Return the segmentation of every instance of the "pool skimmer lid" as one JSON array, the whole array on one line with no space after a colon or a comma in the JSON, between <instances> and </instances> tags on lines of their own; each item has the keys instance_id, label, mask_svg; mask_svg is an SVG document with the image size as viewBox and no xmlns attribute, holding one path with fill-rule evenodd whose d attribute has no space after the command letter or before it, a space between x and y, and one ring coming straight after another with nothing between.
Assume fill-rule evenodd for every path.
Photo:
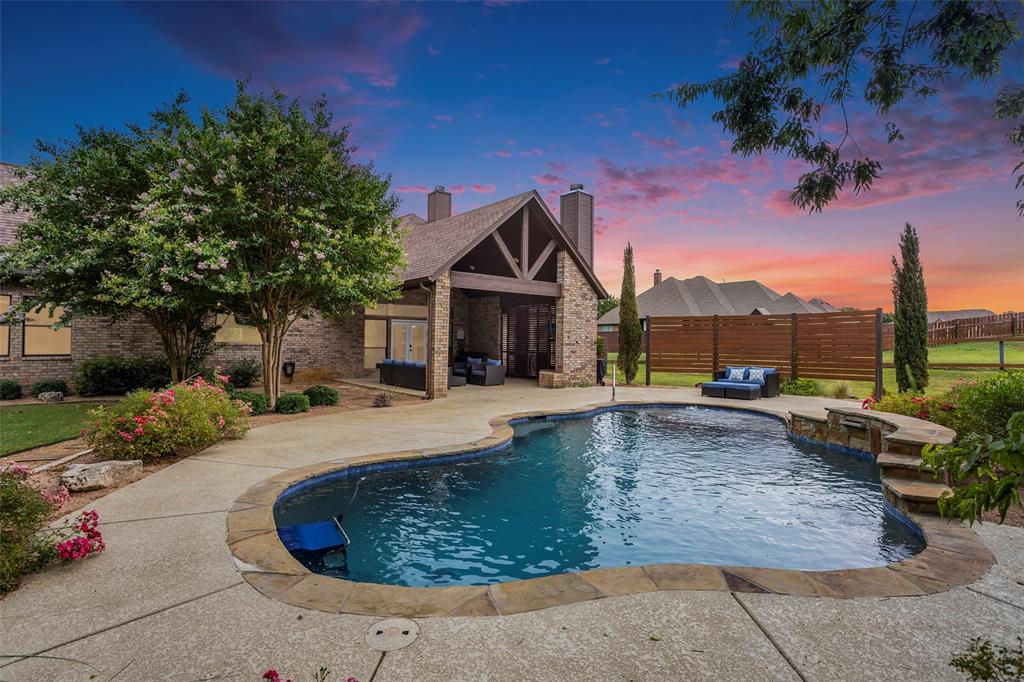
<instances>
[{"instance_id":1,"label":"pool skimmer lid","mask_svg":"<svg viewBox=\"0 0 1024 682\"><path fill-rule=\"evenodd\" d=\"M414 621L403 618L391 618L376 623L367 631L366 638L367 645L373 649L381 651L394 651L408 646L414 642L418 636L419 627Z\"/></svg>"}]
</instances>

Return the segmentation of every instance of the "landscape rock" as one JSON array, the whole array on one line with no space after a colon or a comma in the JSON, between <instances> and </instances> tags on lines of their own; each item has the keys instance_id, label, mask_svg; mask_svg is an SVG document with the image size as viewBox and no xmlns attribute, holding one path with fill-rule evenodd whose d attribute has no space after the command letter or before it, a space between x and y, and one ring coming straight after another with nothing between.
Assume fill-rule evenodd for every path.
<instances>
[{"instance_id":1,"label":"landscape rock","mask_svg":"<svg viewBox=\"0 0 1024 682\"><path fill-rule=\"evenodd\" d=\"M63 472L60 478L60 483L70 491L75 492L94 490L109 487L116 484L142 467L142 460L115 461L81 464L72 464Z\"/></svg>"},{"instance_id":2,"label":"landscape rock","mask_svg":"<svg viewBox=\"0 0 1024 682\"><path fill-rule=\"evenodd\" d=\"M40 392L37 397L41 402L61 402L64 398L64 394L59 391Z\"/></svg>"}]
</instances>

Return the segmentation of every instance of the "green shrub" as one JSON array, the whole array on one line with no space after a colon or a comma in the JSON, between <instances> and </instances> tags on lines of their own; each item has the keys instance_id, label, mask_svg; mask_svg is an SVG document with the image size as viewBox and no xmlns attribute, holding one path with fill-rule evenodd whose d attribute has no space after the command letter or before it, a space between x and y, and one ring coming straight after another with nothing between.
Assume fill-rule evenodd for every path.
<instances>
[{"instance_id":1,"label":"green shrub","mask_svg":"<svg viewBox=\"0 0 1024 682\"><path fill-rule=\"evenodd\" d=\"M256 360L250 359L244 359L231 366L227 373L230 379L230 384L236 388L250 388L255 382L259 381L262 375L262 363Z\"/></svg>"},{"instance_id":2,"label":"green shrub","mask_svg":"<svg viewBox=\"0 0 1024 682\"><path fill-rule=\"evenodd\" d=\"M248 430L251 409L244 401L230 397L222 387L197 378L189 382L178 384L159 392L141 390L130 394L122 401L111 407L102 406L90 412L93 422L86 430L87 439L101 457L109 459L151 459L170 456L192 454L224 439L239 438Z\"/></svg>"},{"instance_id":3,"label":"green shrub","mask_svg":"<svg viewBox=\"0 0 1024 682\"><path fill-rule=\"evenodd\" d=\"M252 415L261 415L267 413L267 398L265 394L261 392L251 391L231 391L232 398L241 400L250 405Z\"/></svg>"},{"instance_id":4,"label":"green shrub","mask_svg":"<svg viewBox=\"0 0 1024 682\"><path fill-rule=\"evenodd\" d=\"M315 385L306 389L303 393L309 400L310 406L332 406L339 404L339 394L336 389L323 385Z\"/></svg>"},{"instance_id":5,"label":"green shrub","mask_svg":"<svg viewBox=\"0 0 1024 682\"><path fill-rule=\"evenodd\" d=\"M946 491L938 501L939 509L943 516L960 518L972 523L980 518L985 511L996 510L1000 513L1000 524L1004 521L1010 507L1021 507L1020 491L1024 485L1024 411L1019 411L1010 418L1004 428L1004 435L998 436L969 433L951 445L926 447L923 453L924 462L934 470L947 472L956 485L951 492Z\"/></svg>"},{"instance_id":6,"label":"green shrub","mask_svg":"<svg viewBox=\"0 0 1024 682\"><path fill-rule=\"evenodd\" d=\"M829 390L830 397L837 399L845 399L849 397L850 391L850 387L848 383L844 381L836 381Z\"/></svg>"},{"instance_id":7,"label":"green shrub","mask_svg":"<svg viewBox=\"0 0 1024 682\"><path fill-rule=\"evenodd\" d=\"M64 394L68 394L68 387L65 381L53 378L39 380L32 384L30 391L31 395L37 396L41 393L48 392L59 392Z\"/></svg>"},{"instance_id":8,"label":"green shrub","mask_svg":"<svg viewBox=\"0 0 1024 682\"><path fill-rule=\"evenodd\" d=\"M44 527L52 506L41 493L26 483L27 469L15 465L0 470L0 549L0 594L5 593L17 585L21 578L27 573L42 567L50 558L47 553L48 546L39 535L39 531Z\"/></svg>"},{"instance_id":9,"label":"green shrub","mask_svg":"<svg viewBox=\"0 0 1024 682\"><path fill-rule=\"evenodd\" d=\"M301 393L286 393L279 396L276 405L276 411L283 414L292 414L306 412L310 409L310 399L305 395Z\"/></svg>"},{"instance_id":10,"label":"green shrub","mask_svg":"<svg viewBox=\"0 0 1024 682\"><path fill-rule=\"evenodd\" d=\"M140 389L158 390L170 384L170 370L167 360L163 358L144 358L126 359L115 356L99 356L81 361L75 366L73 382L79 394L85 396L107 394L121 395Z\"/></svg>"},{"instance_id":11,"label":"green shrub","mask_svg":"<svg viewBox=\"0 0 1024 682\"><path fill-rule=\"evenodd\" d=\"M22 392L20 384L16 380L10 379L0 379L0 400L14 400L22 397Z\"/></svg>"},{"instance_id":12,"label":"green shrub","mask_svg":"<svg viewBox=\"0 0 1024 682\"><path fill-rule=\"evenodd\" d=\"M823 395L824 392L821 384L818 380L802 378L785 382L780 386L780 393L791 395L812 396Z\"/></svg>"},{"instance_id":13,"label":"green shrub","mask_svg":"<svg viewBox=\"0 0 1024 682\"><path fill-rule=\"evenodd\" d=\"M956 405L955 417L951 426L960 435L972 434L1000 436L1006 433L1006 425L1012 414L1024 410L1024 372L1018 371L1002 372L994 377L974 382L964 382L954 387L948 394L948 400Z\"/></svg>"},{"instance_id":14,"label":"green shrub","mask_svg":"<svg viewBox=\"0 0 1024 682\"><path fill-rule=\"evenodd\" d=\"M1000 645L993 646L992 642L978 638L972 639L968 649L954 656L950 662L950 666L967 675L971 682L1005 682L1024 679L1024 639L1018 636L1016 649Z\"/></svg>"}]
</instances>

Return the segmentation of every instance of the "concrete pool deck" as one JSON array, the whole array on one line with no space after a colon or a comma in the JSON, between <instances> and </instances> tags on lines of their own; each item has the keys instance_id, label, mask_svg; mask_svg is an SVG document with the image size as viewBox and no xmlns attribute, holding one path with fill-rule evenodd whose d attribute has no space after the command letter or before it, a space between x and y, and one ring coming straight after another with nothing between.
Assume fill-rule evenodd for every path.
<instances>
[{"instance_id":1,"label":"concrete pool deck","mask_svg":"<svg viewBox=\"0 0 1024 682\"><path fill-rule=\"evenodd\" d=\"M611 388L545 390L514 381L503 387L463 387L446 400L314 417L257 428L243 440L223 443L96 501L108 550L95 558L30 577L21 588L0 602L0 655L37 657L0 660L0 680L127 679L256 679L269 666L300 680L325 664L342 680L350 674L360 680L482 679L960 679L947 662L975 636L1010 645L1024 628L1024 530L986 525L976 530L998 561L979 582L928 596L842 599L719 591L661 591L606 598L509 616L420 618L418 639L409 647L384 654L367 646L365 634L381 617L325 613L270 600L244 581L227 548L226 516L234 501L250 487L286 470L404 449L441 448L489 437L492 417L513 412L560 410L608 401ZM790 396L747 403L700 398L693 389L618 388L619 401L662 402L684 400L785 413L852 403Z\"/></svg>"}]
</instances>

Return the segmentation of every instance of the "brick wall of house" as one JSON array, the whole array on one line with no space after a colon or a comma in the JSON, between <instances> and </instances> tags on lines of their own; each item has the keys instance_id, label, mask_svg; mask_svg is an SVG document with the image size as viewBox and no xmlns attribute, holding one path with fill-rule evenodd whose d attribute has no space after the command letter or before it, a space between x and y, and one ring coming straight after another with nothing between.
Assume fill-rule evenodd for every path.
<instances>
[{"instance_id":1,"label":"brick wall of house","mask_svg":"<svg viewBox=\"0 0 1024 682\"><path fill-rule=\"evenodd\" d=\"M453 355L459 348L456 329L461 328L463 332L463 339L462 346L465 351L471 349L471 332L470 299L461 289L452 289L450 295L451 299L451 323L450 342Z\"/></svg>"},{"instance_id":2,"label":"brick wall of house","mask_svg":"<svg viewBox=\"0 0 1024 682\"><path fill-rule=\"evenodd\" d=\"M492 358L501 358L501 298L495 295L470 299L469 314L472 342L467 346L468 350L486 353Z\"/></svg>"},{"instance_id":3,"label":"brick wall of house","mask_svg":"<svg viewBox=\"0 0 1024 682\"><path fill-rule=\"evenodd\" d=\"M164 357L163 349L158 335L141 315L114 322L107 318L94 316L77 318L72 323L72 347L70 356L54 357L30 357L23 354L22 329L20 325L0 325L0 333L10 332L9 356L0 356L0 378L14 378L27 390L33 382L43 378L59 378L71 384L75 364L87 358L105 355L124 357ZM351 316L327 320L316 314L307 320L297 320L285 339L281 362L296 362L296 379L311 379L337 377L368 377L376 374L376 368L364 369L364 314L360 312ZM260 360L260 345L219 343L209 359L209 364L227 368L242 359ZM410 289L396 303L426 305L426 291ZM11 295L13 305L20 302L26 290L6 284L0 287L0 294Z\"/></svg>"},{"instance_id":4,"label":"brick wall of house","mask_svg":"<svg viewBox=\"0 0 1024 682\"><path fill-rule=\"evenodd\" d=\"M557 255L557 280L562 286L562 296L556 303L555 373L562 376L549 380L564 386L587 386L596 384L596 338L597 296L580 270L566 252L560 250Z\"/></svg>"},{"instance_id":5,"label":"brick wall of house","mask_svg":"<svg viewBox=\"0 0 1024 682\"><path fill-rule=\"evenodd\" d=\"M446 397L448 392L449 356L449 341L451 306L450 274L446 272L434 282L431 288L432 300L429 307L428 322L428 339L426 377L426 394L428 398L437 398Z\"/></svg>"}]
</instances>

